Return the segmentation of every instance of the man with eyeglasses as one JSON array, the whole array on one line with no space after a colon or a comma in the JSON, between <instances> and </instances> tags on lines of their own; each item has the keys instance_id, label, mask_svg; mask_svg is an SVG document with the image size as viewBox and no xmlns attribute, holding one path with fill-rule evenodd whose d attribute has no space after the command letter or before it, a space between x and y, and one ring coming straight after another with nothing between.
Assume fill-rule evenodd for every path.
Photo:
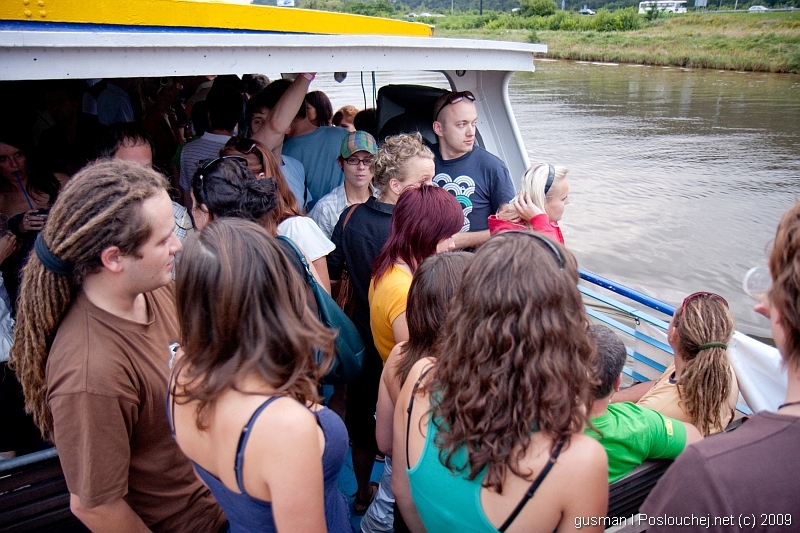
<instances>
[{"instance_id":1,"label":"man with eyeglasses","mask_svg":"<svg viewBox=\"0 0 800 533\"><path fill-rule=\"evenodd\" d=\"M316 203L310 214L312 218L329 239L341 213L349 206L366 202L375 193L371 184L373 175L370 168L378 149L376 141L372 135L364 131L349 132L342 141L338 163L344 174L344 182Z\"/></svg>"},{"instance_id":2,"label":"man with eyeglasses","mask_svg":"<svg viewBox=\"0 0 800 533\"><path fill-rule=\"evenodd\" d=\"M474 101L476 97L469 91L447 93L440 97L434 105L433 128L439 142L433 149L436 167L435 184L451 192L461 203L464 214L464 225L461 232L455 236L456 248L477 247L489 238L488 217L496 212L505 203L510 202L516 193L507 166L498 158L475 144L476 128L478 116Z\"/></svg>"}]
</instances>

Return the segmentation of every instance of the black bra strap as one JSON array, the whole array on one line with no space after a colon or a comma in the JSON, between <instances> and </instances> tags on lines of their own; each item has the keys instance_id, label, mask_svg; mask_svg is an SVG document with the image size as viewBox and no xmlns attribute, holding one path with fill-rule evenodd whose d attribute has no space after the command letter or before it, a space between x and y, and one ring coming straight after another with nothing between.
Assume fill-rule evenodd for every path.
<instances>
[{"instance_id":1,"label":"black bra strap","mask_svg":"<svg viewBox=\"0 0 800 533\"><path fill-rule=\"evenodd\" d=\"M413 409L414 399L419 386L426 375L434 366L428 366L420 375L413 388L409 403L407 410L408 417L407 421L406 444L405 450L406 456L406 468L410 468L409 459L409 437L411 421L411 414Z\"/></svg>"},{"instance_id":2,"label":"black bra strap","mask_svg":"<svg viewBox=\"0 0 800 533\"><path fill-rule=\"evenodd\" d=\"M170 399L168 411L169 425L172 438L174 439L176 436L174 417L175 413L175 395L177 388L177 375L176 377L173 369L170 374L169 382L170 386L168 387L170 391Z\"/></svg>"},{"instance_id":3,"label":"black bra strap","mask_svg":"<svg viewBox=\"0 0 800 533\"><path fill-rule=\"evenodd\" d=\"M532 483L529 488L512 513L501 526L498 531L502 533L508 528L534 494L551 469L559 455L565 442L563 439L556 446L551 455L547 463L537 477Z\"/></svg>"}]
</instances>

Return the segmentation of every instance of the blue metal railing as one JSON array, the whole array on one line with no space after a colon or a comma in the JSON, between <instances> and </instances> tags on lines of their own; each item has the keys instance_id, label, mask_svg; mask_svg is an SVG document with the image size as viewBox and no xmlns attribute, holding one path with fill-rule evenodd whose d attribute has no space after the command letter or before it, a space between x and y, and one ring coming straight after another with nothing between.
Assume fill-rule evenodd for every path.
<instances>
[{"instance_id":1,"label":"blue metal railing","mask_svg":"<svg viewBox=\"0 0 800 533\"><path fill-rule=\"evenodd\" d=\"M657 299L598 275L583 269L579 269L580 278L592 284L612 292L630 300L669 316L673 315L677 308ZM579 286L580 292L585 296L599 302L628 316L637 323L644 321L662 329L667 330L668 323L636 308L585 286ZM661 341L645 334L638 330L611 317L599 310L586 306L587 314L594 319L607 325L634 339L645 343L665 353L673 355L673 349ZM627 348L628 354L633 360L646 365L661 373L665 370L665 366L630 348ZM639 381L646 381L647 377L626 366L622 371L627 375ZM741 403L736 408L746 414L752 414L751 410L745 405Z\"/></svg>"},{"instance_id":2,"label":"blue metal railing","mask_svg":"<svg viewBox=\"0 0 800 533\"><path fill-rule=\"evenodd\" d=\"M637 302L670 316L674 314L676 308L666 303L635 290L624 286L583 269L579 269L579 274L582 279L616 293L629 299Z\"/></svg>"}]
</instances>

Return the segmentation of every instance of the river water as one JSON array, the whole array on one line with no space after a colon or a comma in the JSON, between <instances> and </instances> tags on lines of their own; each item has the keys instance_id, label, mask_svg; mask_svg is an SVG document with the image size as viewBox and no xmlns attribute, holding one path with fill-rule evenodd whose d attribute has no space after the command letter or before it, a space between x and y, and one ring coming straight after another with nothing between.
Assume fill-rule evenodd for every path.
<instances>
[{"instance_id":1,"label":"river water","mask_svg":"<svg viewBox=\"0 0 800 533\"><path fill-rule=\"evenodd\" d=\"M517 73L512 78L509 93L519 127L532 162L543 161L568 166L572 200L561 223L567 245L584 268L676 305L689 293L701 290L719 292L729 301L741 331L769 337L768 321L752 312L753 301L742 292L741 277L752 266L764 264L780 215L800 198L800 76L537 60L535 73ZM366 73L364 94L356 72L340 85L323 75L313 86L329 94L335 108L349 103L361 108L372 103L372 80ZM376 83L415 83L444 87L448 86L439 73L379 75Z\"/></svg>"}]
</instances>

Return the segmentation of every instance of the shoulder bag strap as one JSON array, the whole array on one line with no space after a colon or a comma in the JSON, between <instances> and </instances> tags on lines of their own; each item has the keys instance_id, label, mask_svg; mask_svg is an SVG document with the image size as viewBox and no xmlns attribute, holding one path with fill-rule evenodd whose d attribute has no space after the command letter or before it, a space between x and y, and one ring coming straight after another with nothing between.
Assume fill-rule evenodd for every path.
<instances>
[{"instance_id":1,"label":"shoulder bag strap","mask_svg":"<svg viewBox=\"0 0 800 533\"><path fill-rule=\"evenodd\" d=\"M309 283L316 282L315 278L314 278L307 261L305 255L296 245L292 240L285 236L279 235L277 238L289 244L304 267L306 272L307 280Z\"/></svg>"}]
</instances>

